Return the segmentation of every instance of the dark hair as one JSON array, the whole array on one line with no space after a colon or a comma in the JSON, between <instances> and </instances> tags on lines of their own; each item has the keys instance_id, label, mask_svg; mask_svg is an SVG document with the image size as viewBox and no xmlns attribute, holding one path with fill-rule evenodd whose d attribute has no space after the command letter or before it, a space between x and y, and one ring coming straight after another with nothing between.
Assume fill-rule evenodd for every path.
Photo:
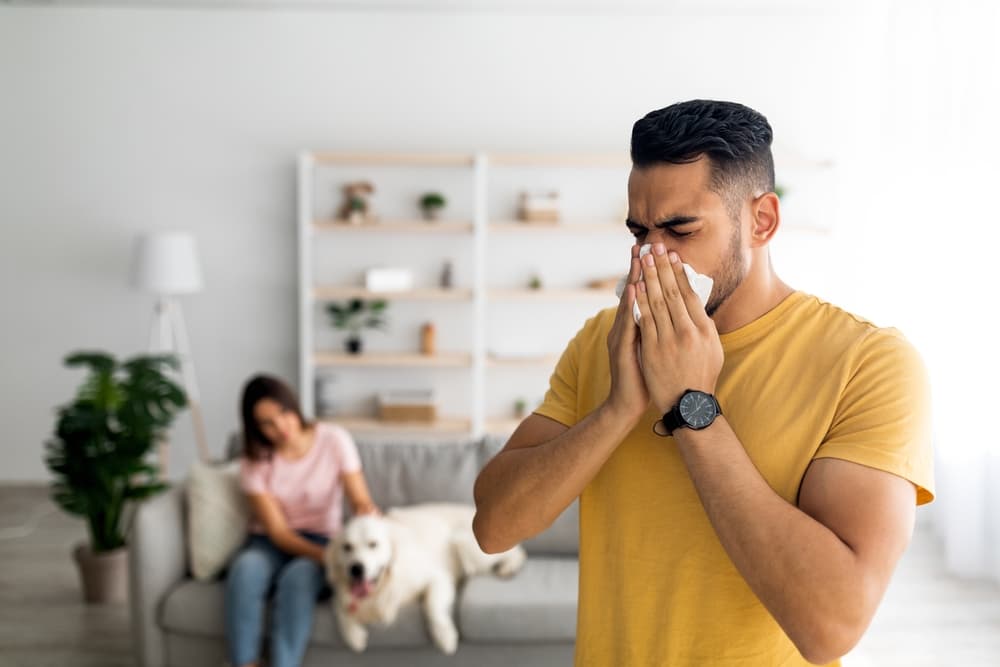
<instances>
[{"instance_id":1,"label":"dark hair","mask_svg":"<svg viewBox=\"0 0 1000 667\"><path fill-rule=\"evenodd\" d=\"M257 375L249 380L243 390L241 402L241 411L243 424L244 456L252 460L269 460L274 452L274 445L261 431L254 415L254 408L259 401L267 399L277 402L283 409L295 412L304 429L309 425L303 417L296 394L287 384L276 378L264 375Z\"/></svg>"},{"instance_id":2,"label":"dark hair","mask_svg":"<svg viewBox=\"0 0 1000 667\"><path fill-rule=\"evenodd\" d=\"M763 114L738 103L708 100L690 100L650 112L634 124L631 139L631 158L634 166L641 169L658 163L683 164L693 162L705 155L710 160L711 178L710 188L721 196L732 219L738 219L743 202L759 193L774 191L774 170L771 146L773 136L771 127Z\"/></svg>"}]
</instances>

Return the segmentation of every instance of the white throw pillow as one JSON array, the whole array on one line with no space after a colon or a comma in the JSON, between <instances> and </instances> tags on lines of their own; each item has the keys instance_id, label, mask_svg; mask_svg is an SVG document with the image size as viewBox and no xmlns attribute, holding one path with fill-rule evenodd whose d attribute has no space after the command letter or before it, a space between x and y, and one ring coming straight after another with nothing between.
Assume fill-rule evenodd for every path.
<instances>
[{"instance_id":1,"label":"white throw pillow","mask_svg":"<svg viewBox=\"0 0 1000 667\"><path fill-rule=\"evenodd\" d=\"M203 581L212 579L222 571L246 539L250 514L248 503L239 483L239 461L216 465L196 461L192 466L186 489L188 513L188 546L191 571L195 579Z\"/></svg>"}]
</instances>

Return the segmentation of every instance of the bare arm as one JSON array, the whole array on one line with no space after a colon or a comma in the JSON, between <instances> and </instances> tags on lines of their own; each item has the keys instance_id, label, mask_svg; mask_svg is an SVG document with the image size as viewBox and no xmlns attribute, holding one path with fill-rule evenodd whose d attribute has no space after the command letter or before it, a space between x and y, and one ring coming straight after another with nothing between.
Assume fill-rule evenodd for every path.
<instances>
[{"instance_id":1,"label":"bare arm","mask_svg":"<svg viewBox=\"0 0 1000 667\"><path fill-rule=\"evenodd\" d=\"M290 554L307 557L322 563L323 559L323 547L304 538L288 526L286 519L274 497L266 493L247 495L254 514L264 527L267 534L271 541L283 551Z\"/></svg>"},{"instance_id":2,"label":"bare arm","mask_svg":"<svg viewBox=\"0 0 1000 667\"><path fill-rule=\"evenodd\" d=\"M522 422L502 451L484 467L476 481L474 494L477 511L473 523L473 530L480 545L488 554L504 551L546 529L577 498L632 427L630 419L617 417L610 409L602 408L592 413L572 429L541 415L531 415Z\"/></svg>"},{"instance_id":3,"label":"bare arm","mask_svg":"<svg viewBox=\"0 0 1000 667\"><path fill-rule=\"evenodd\" d=\"M821 665L846 654L856 644L871 621L897 563L911 538L915 512L915 488L910 481L885 472L837 459L818 459L810 465L800 489L798 508L776 494L758 472L728 423L721 417L705 431L677 430L676 440L706 512L724 548L748 584L807 660Z\"/></svg>"},{"instance_id":4,"label":"bare arm","mask_svg":"<svg viewBox=\"0 0 1000 667\"><path fill-rule=\"evenodd\" d=\"M371 498L369 490L363 472L359 470L357 472L345 473L341 475L341 480L344 485L346 495L353 511L354 515L368 514L372 513L380 515L381 511Z\"/></svg>"},{"instance_id":5,"label":"bare arm","mask_svg":"<svg viewBox=\"0 0 1000 667\"><path fill-rule=\"evenodd\" d=\"M633 245L629 283L622 296L607 341L611 378L610 392L604 403L571 428L546 417L534 413L523 421L500 453L483 468L475 483L474 494L477 511L473 523L473 529L482 550L492 553L503 551L544 530L579 496L649 406L649 396L639 367L637 349L638 337L632 314L632 306L636 293L634 283L641 274L638 259L639 246Z\"/></svg>"}]
</instances>

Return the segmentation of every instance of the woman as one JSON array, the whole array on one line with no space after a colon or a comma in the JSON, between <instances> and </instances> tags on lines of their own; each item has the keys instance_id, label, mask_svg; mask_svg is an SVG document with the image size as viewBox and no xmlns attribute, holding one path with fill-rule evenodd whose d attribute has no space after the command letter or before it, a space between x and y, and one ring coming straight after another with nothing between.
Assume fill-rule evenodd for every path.
<instances>
[{"instance_id":1,"label":"woman","mask_svg":"<svg viewBox=\"0 0 1000 667\"><path fill-rule=\"evenodd\" d=\"M245 385L242 398L244 446L240 478L254 516L248 541L229 566L226 593L226 621L231 665L235 667L254 667L258 664L264 607L270 590L274 598L271 620L270 666L275 667L294 667L300 664L310 636L315 604L325 585L322 557L325 544L341 527L342 499L345 492L355 514L379 512L370 497L354 442L344 429L328 423L308 423L303 419L296 396L288 386L273 377L256 376Z\"/></svg>"}]
</instances>

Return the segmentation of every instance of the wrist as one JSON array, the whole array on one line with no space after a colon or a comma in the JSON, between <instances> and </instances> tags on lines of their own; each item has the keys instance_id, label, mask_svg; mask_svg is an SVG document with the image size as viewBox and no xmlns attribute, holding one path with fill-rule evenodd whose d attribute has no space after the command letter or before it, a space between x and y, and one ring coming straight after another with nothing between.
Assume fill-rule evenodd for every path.
<instances>
[{"instance_id":1,"label":"wrist","mask_svg":"<svg viewBox=\"0 0 1000 667\"><path fill-rule=\"evenodd\" d=\"M600 417L614 423L627 425L629 429L635 426L646 411L649 405L642 405L638 407L634 405L627 405L613 400L609 397L598 409L598 413Z\"/></svg>"}]
</instances>

